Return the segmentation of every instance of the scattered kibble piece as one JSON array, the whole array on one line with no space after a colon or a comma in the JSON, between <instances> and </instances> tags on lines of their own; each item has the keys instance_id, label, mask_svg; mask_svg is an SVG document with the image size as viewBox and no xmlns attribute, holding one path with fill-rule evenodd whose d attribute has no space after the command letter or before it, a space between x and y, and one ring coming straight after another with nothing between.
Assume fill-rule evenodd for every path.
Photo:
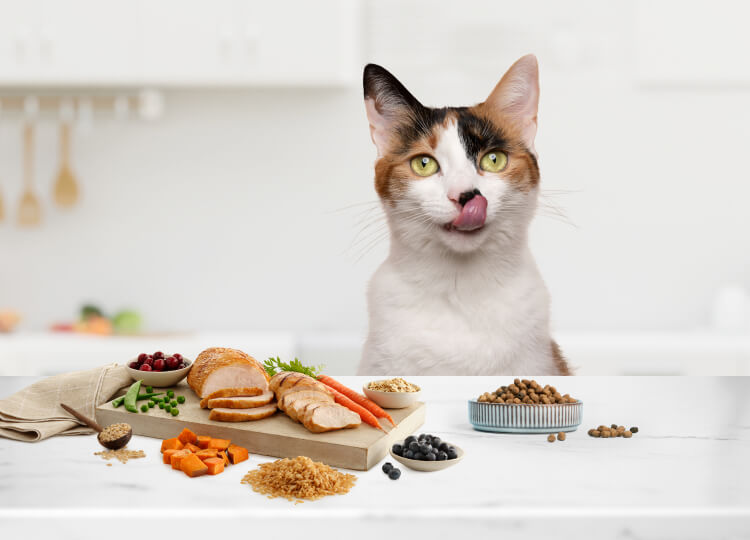
<instances>
[{"instance_id":1,"label":"scattered kibble piece","mask_svg":"<svg viewBox=\"0 0 750 540\"><path fill-rule=\"evenodd\" d=\"M617 438L615 437L631 438L634 433L637 433L638 429L637 426L628 430L623 426L615 424L611 424L611 426L600 425L599 427L588 430L588 435L595 438Z\"/></svg>"},{"instance_id":2,"label":"scattered kibble piece","mask_svg":"<svg viewBox=\"0 0 750 540\"><path fill-rule=\"evenodd\" d=\"M555 442L555 435L553 434L549 434L547 438L548 442L552 443Z\"/></svg>"},{"instance_id":3,"label":"scattered kibble piece","mask_svg":"<svg viewBox=\"0 0 750 540\"><path fill-rule=\"evenodd\" d=\"M563 432L559 432L557 435L557 439L560 441L565 441L566 439L566 434Z\"/></svg>"},{"instance_id":4,"label":"scattered kibble piece","mask_svg":"<svg viewBox=\"0 0 750 540\"><path fill-rule=\"evenodd\" d=\"M561 395L555 387L548 385L542 386L534 380L521 379L515 379L512 384L506 386L502 386L493 392L484 392L477 400L480 402L514 404L556 404L575 403L579 401L568 394Z\"/></svg>"}]
</instances>

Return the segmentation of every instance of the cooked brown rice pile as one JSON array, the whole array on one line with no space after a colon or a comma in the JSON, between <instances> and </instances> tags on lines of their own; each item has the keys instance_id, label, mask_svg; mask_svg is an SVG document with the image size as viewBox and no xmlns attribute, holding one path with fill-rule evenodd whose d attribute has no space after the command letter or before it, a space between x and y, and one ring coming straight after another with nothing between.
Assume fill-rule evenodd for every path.
<instances>
[{"instance_id":1,"label":"cooked brown rice pile","mask_svg":"<svg viewBox=\"0 0 750 540\"><path fill-rule=\"evenodd\" d=\"M260 464L258 468L249 472L243 478L241 483L249 484L255 492L266 495L270 498L283 497L296 503L305 502L301 499L316 500L328 495L343 494L347 493L355 484L357 476L340 472L320 462L313 462L309 457L299 456L293 459L286 458L267 463Z\"/></svg>"}]
</instances>

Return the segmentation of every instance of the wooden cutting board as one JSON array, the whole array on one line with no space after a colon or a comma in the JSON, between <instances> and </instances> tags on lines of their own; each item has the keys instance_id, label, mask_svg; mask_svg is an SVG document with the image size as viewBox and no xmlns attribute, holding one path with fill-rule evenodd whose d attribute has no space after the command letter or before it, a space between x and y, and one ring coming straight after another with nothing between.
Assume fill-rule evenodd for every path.
<instances>
[{"instance_id":1,"label":"wooden cutting board","mask_svg":"<svg viewBox=\"0 0 750 540\"><path fill-rule=\"evenodd\" d=\"M197 434L232 440L235 444L245 447L252 453L277 457L294 457L303 455L330 465L355 470L367 470L379 462L387 453L391 445L413 433L425 422L425 404L420 402L406 409L388 409L397 425L394 429L386 419L380 422L388 433L384 433L364 423L357 428L317 434L312 433L280 411L268 418L249 422L219 422L209 420L209 409L200 409L199 400L185 382L173 388L175 395L185 395L186 403L178 405L179 415L174 417L155 406L146 413L140 413L140 406L148 401L138 401L139 414L131 413L122 407L114 408L109 401L96 408L96 421L103 425L124 422L132 426L134 434L162 439L176 437L183 428L187 427Z\"/></svg>"}]
</instances>

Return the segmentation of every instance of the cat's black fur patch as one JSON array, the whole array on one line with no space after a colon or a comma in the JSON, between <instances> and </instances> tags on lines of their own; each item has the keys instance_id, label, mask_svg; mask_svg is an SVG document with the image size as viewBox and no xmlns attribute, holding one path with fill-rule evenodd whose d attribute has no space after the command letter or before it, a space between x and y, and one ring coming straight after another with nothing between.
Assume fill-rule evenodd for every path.
<instances>
[{"instance_id":1,"label":"cat's black fur patch","mask_svg":"<svg viewBox=\"0 0 750 540\"><path fill-rule=\"evenodd\" d=\"M509 151L509 145L501 130L488 120L475 115L466 107L434 108L424 107L403 85L400 81L384 68L375 64L369 64L364 68L363 79L364 97L375 100L379 112L387 116L396 116L402 118L395 129L399 139L399 148L403 154L407 153L410 146L418 140L431 134L437 124L443 123L449 112L457 116L459 138L468 158L478 167L479 154L492 149L499 149Z\"/></svg>"}]
</instances>

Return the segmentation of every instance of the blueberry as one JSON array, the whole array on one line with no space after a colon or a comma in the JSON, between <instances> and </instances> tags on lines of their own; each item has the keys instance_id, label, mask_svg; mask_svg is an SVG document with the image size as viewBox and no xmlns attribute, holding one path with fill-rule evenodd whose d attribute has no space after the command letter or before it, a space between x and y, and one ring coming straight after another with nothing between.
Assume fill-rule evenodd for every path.
<instances>
[{"instance_id":1,"label":"blueberry","mask_svg":"<svg viewBox=\"0 0 750 540\"><path fill-rule=\"evenodd\" d=\"M448 457L446 452L440 451L437 455L437 461L440 461L447 460Z\"/></svg>"},{"instance_id":2,"label":"blueberry","mask_svg":"<svg viewBox=\"0 0 750 540\"><path fill-rule=\"evenodd\" d=\"M389 478L393 480L397 480L400 477L401 473L400 469L396 468L392 468L388 473Z\"/></svg>"},{"instance_id":3,"label":"blueberry","mask_svg":"<svg viewBox=\"0 0 750 540\"><path fill-rule=\"evenodd\" d=\"M413 452L417 452L419 449L420 445L417 441L413 441L409 444L408 448Z\"/></svg>"},{"instance_id":4,"label":"blueberry","mask_svg":"<svg viewBox=\"0 0 750 540\"><path fill-rule=\"evenodd\" d=\"M438 448L440 451L447 452L447 451L449 447L448 443L444 442L441 442L438 447Z\"/></svg>"},{"instance_id":5,"label":"blueberry","mask_svg":"<svg viewBox=\"0 0 750 540\"><path fill-rule=\"evenodd\" d=\"M425 454L424 454L420 452L415 453L413 460L414 459L424 461L426 458Z\"/></svg>"},{"instance_id":6,"label":"blueberry","mask_svg":"<svg viewBox=\"0 0 750 540\"><path fill-rule=\"evenodd\" d=\"M415 455L413 451L409 450L406 450L402 456L408 459L415 459Z\"/></svg>"},{"instance_id":7,"label":"blueberry","mask_svg":"<svg viewBox=\"0 0 750 540\"><path fill-rule=\"evenodd\" d=\"M396 455L401 456L403 453L403 449L402 445L398 444L394 444L392 448L392 452Z\"/></svg>"},{"instance_id":8,"label":"blueberry","mask_svg":"<svg viewBox=\"0 0 750 540\"><path fill-rule=\"evenodd\" d=\"M430 453L430 451L431 447L428 445L424 443L423 443L419 445L418 449L421 453L426 455L426 454Z\"/></svg>"},{"instance_id":9,"label":"blueberry","mask_svg":"<svg viewBox=\"0 0 750 540\"><path fill-rule=\"evenodd\" d=\"M430 453L426 455L426 461L436 461L436 454Z\"/></svg>"},{"instance_id":10,"label":"blueberry","mask_svg":"<svg viewBox=\"0 0 750 540\"><path fill-rule=\"evenodd\" d=\"M446 454L448 459L455 459L458 457L455 449L451 447L452 448L449 448Z\"/></svg>"},{"instance_id":11,"label":"blueberry","mask_svg":"<svg viewBox=\"0 0 750 540\"><path fill-rule=\"evenodd\" d=\"M393 469L393 465L389 462L386 462L382 467L382 471L387 474Z\"/></svg>"},{"instance_id":12,"label":"blueberry","mask_svg":"<svg viewBox=\"0 0 750 540\"><path fill-rule=\"evenodd\" d=\"M417 438L413 436L410 436L406 438L403 444L404 447L409 447L410 443L416 441L417 439Z\"/></svg>"},{"instance_id":13,"label":"blueberry","mask_svg":"<svg viewBox=\"0 0 750 540\"><path fill-rule=\"evenodd\" d=\"M438 448L440 445L442 441L441 440L439 437L434 437L431 443L433 447Z\"/></svg>"},{"instance_id":14,"label":"blueberry","mask_svg":"<svg viewBox=\"0 0 750 540\"><path fill-rule=\"evenodd\" d=\"M426 437L428 435L423 433L419 435L417 440L421 442L422 440L423 442Z\"/></svg>"}]
</instances>

